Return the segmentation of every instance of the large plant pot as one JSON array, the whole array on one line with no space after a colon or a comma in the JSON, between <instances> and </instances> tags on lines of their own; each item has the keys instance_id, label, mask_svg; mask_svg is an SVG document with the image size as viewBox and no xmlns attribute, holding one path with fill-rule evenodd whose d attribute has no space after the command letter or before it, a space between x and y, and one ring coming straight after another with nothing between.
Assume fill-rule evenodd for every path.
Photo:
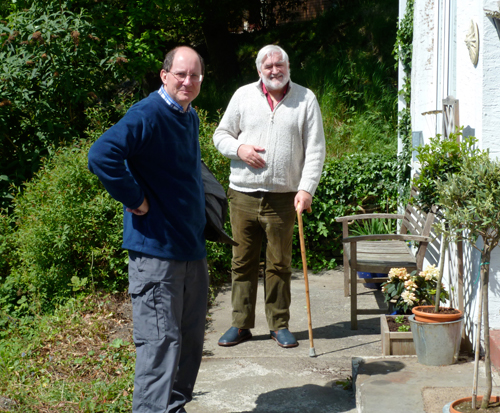
<instances>
[{"instance_id":1,"label":"large plant pot","mask_svg":"<svg viewBox=\"0 0 500 413\"><path fill-rule=\"evenodd\" d=\"M457 314L430 313L424 311L422 310L427 308L432 309L435 307L432 305L428 305L426 306L419 306L412 308L412 312L415 316L415 321L431 323L435 323L448 322L459 320L463 317L463 312L459 310Z\"/></svg>"},{"instance_id":2,"label":"large plant pot","mask_svg":"<svg viewBox=\"0 0 500 413\"><path fill-rule=\"evenodd\" d=\"M419 322L415 320L415 314L409 317L410 326L417 356L419 363L426 365L437 366L454 364L457 361L461 342L463 322L463 318L454 321L441 323L435 322L431 323L423 322Z\"/></svg>"},{"instance_id":3,"label":"large plant pot","mask_svg":"<svg viewBox=\"0 0 500 413\"><path fill-rule=\"evenodd\" d=\"M464 398L458 399L451 403L449 410L450 413L461 413L457 410L454 408L465 402L470 402L472 401L472 397L466 397ZM490 403L496 403L500 401L500 397L496 396L491 396L490 399ZM478 406L479 406L482 400L483 396L477 396L477 402Z\"/></svg>"},{"instance_id":4,"label":"large plant pot","mask_svg":"<svg viewBox=\"0 0 500 413\"><path fill-rule=\"evenodd\" d=\"M411 331L405 332L390 332L387 320L388 315L381 315L381 331L382 353L384 356L397 355L415 355L416 353L412 333Z\"/></svg>"}]
</instances>

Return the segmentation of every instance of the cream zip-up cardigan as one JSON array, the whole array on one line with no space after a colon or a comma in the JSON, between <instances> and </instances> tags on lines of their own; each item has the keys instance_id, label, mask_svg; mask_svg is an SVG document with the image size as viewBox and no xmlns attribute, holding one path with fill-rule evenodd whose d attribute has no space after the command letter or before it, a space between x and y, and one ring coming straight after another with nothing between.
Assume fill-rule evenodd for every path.
<instances>
[{"instance_id":1,"label":"cream zip-up cardigan","mask_svg":"<svg viewBox=\"0 0 500 413\"><path fill-rule=\"evenodd\" d=\"M303 189L313 196L319 182L325 157L325 140L321 114L317 100L312 91L290 81L288 91L284 98L271 110L260 81L240 87L233 96L214 135L213 140L216 147L223 155L231 159L230 188L243 192L296 192ZM265 152L259 152L267 164L261 169L252 168L237 156L238 147L243 144L265 147Z\"/></svg>"}]
</instances>

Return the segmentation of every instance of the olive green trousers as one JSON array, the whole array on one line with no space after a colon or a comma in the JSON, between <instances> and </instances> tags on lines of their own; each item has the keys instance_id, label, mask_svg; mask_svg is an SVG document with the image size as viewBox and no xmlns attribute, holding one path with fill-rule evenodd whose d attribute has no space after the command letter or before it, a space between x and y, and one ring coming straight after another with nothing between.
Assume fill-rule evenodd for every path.
<instances>
[{"instance_id":1,"label":"olive green trousers","mask_svg":"<svg viewBox=\"0 0 500 413\"><path fill-rule=\"evenodd\" d=\"M232 326L243 329L252 329L255 325L255 312L261 251L263 241L267 240L264 283L265 313L269 329L274 331L288 327L290 316L291 291L290 293L292 242L295 218L294 199L296 193L282 193L256 192L244 193L230 189L227 194L230 201L230 216L233 238L239 245L233 247L232 270Z\"/></svg>"}]
</instances>

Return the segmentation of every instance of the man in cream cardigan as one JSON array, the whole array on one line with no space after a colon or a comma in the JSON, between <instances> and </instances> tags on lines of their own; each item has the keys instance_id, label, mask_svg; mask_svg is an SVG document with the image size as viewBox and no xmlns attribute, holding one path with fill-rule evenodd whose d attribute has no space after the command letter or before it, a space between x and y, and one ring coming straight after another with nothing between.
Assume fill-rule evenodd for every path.
<instances>
[{"instance_id":1,"label":"man in cream cardigan","mask_svg":"<svg viewBox=\"0 0 500 413\"><path fill-rule=\"evenodd\" d=\"M289 328L291 294L290 290L292 242L296 208L299 202L303 211L309 208L321 175L325 154L325 141L320 109L315 96L311 91L290 81L289 57L283 49L275 45L267 45L259 51L256 61L256 65L260 80L242 87L235 92L213 137L215 146L225 156L231 159L231 170L228 196L230 200L230 216L234 240L239 244L233 248L232 271L232 325L217 343L222 346L232 346L251 338L255 322L255 310L261 249L263 240L267 239L264 287L265 293L265 311L271 337L282 347L296 347L298 343Z\"/></svg>"}]
</instances>

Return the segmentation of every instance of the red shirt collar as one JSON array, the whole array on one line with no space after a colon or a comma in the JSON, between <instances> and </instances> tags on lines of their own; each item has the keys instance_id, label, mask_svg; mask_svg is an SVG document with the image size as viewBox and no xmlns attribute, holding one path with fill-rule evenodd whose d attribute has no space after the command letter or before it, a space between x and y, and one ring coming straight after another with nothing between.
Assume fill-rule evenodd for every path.
<instances>
[{"instance_id":1,"label":"red shirt collar","mask_svg":"<svg viewBox=\"0 0 500 413\"><path fill-rule=\"evenodd\" d=\"M270 95L267 89L262 81L261 82L262 90L265 95L270 106L271 110L274 110L274 104ZM283 97L277 102L279 102L282 100L287 93L289 88L289 82L285 85L284 90Z\"/></svg>"}]
</instances>

